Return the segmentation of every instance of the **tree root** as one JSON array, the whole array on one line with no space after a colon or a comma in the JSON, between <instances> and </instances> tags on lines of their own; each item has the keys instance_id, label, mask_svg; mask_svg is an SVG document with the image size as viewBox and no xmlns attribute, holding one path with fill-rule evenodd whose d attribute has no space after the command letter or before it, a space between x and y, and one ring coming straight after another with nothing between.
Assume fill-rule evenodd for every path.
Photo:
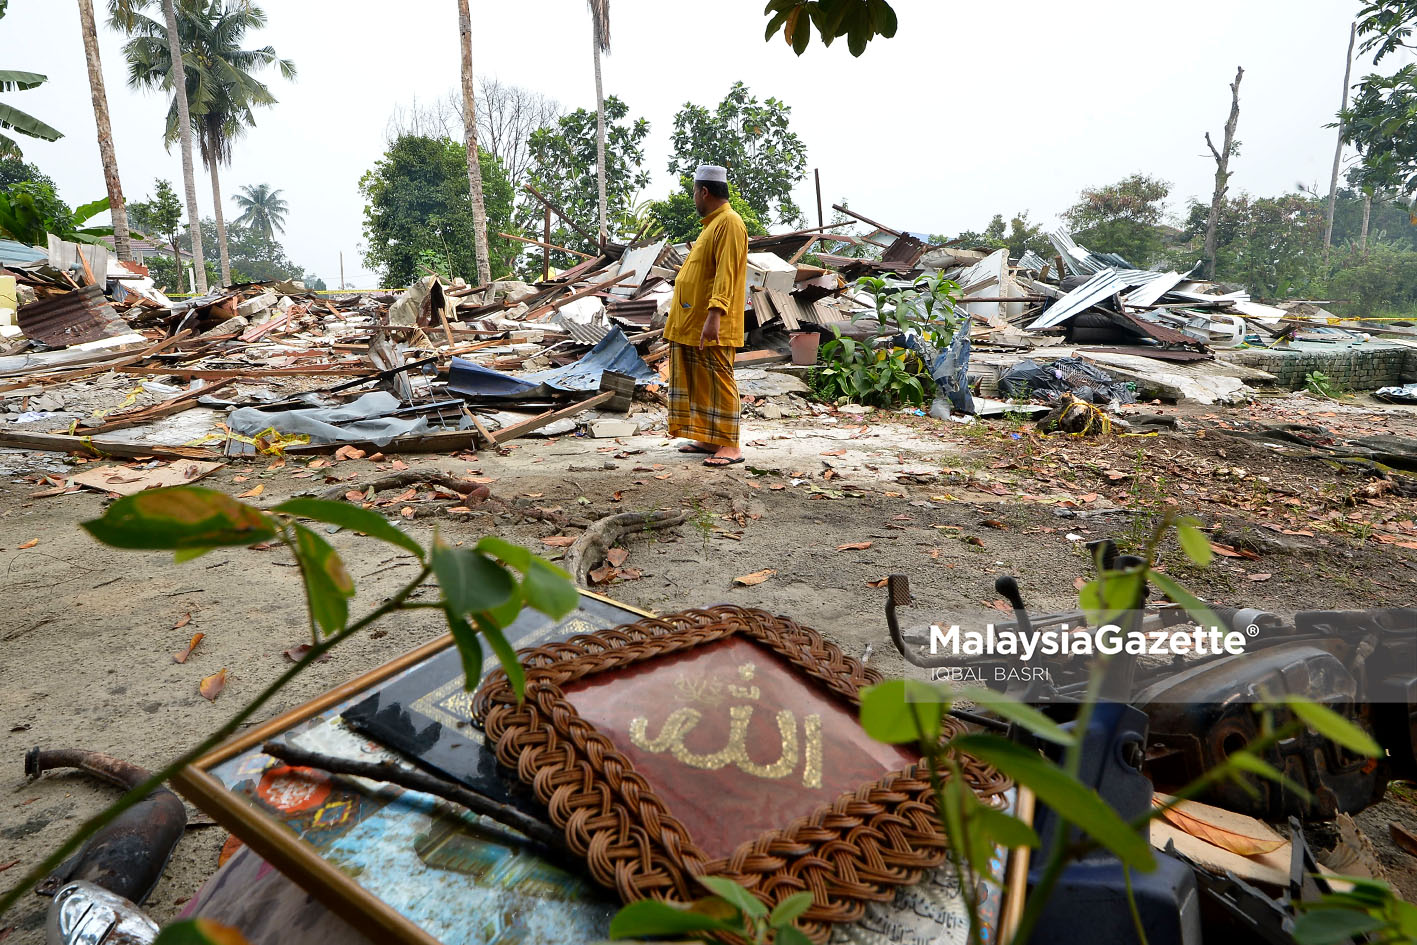
<instances>
[{"instance_id":1,"label":"tree root","mask_svg":"<svg viewBox=\"0 0 1417 945\"><path fill-rule=\"evenodd\" d=\"M357 491L366 492L372 487L375 493L421 485L437 486L464 496L469 501L482 501L490 496L490 492L485 485L434 472L402 472L363 484ZM318 497L324 500L338 500L344 498L347 492L355 490L356 483L344 483L327 490Z\"/></svg>"},{"instance_id":2,"label":"tree root","mask_svg":"<svg viewBox=\"0 0 1417 945\"><path fill-rule=\"evenodd\" d=\"M591 524L570 547L562 563L562 567L569 572L575 582L582 586L589 586L589 573L605 556L612 545L625 534L638 529L651 530L671 527L684 523L687 514L682 511L660 511L649 513L621 513L605 517Z\"/></svg>"}]
</instances>

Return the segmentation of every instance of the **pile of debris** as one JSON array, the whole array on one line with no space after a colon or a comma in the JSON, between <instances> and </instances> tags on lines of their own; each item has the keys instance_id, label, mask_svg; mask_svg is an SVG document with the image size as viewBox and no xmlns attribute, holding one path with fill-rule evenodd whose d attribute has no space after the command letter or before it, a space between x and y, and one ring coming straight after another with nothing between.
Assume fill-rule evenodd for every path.
<instances>
[{"instance_id":1,"label":"pile of debris","mask_svg":"<svg viewBox=\"0 0 1417 945\"><path fill-rule=\"evenodd\" d=\"M475 286L430 274L401 293L316 294L295 281L238 285L176 303L162 294L142 267L116 261L105 248L51 240L47 250L0 241L0 445L62 450L85 446L113 455L155 455L155 449L198 460L262 452L327 452L344 447L437 453L497 445L530 433L557 435L581 428L594 436L621 436L663 428L669 345L661 339L675 279L691 248L659 239L606 244L573 267L534 283L506 280ZM735 356L747 408L769 418L805 412L803 372L815 359L810 337L846 333L879 345L898 345L902 338L873 317L882 302L856 280L870 274L888 296L924 277L945 277L961 287L954 312L969 316L947 352L922 351L955 411L1003 412L990 395L1054 402L1066 394L1094 404L1141 398L1230 402L1251 396L1249 384L1274 379L1262 370L1215 359L1212 348L1279 342L1300 336L1363 339L1311 304L1274 308L1190 275L1135 270L1120 256L1088 252L1063 232L1053 234L1054 260L1030 252L1014 263L1006 251L937 246L840 207L873 229L863 237L833 233L842 223L751 239L744 311L748 345ZM854 248L863 258L820 252L824 244Z\"/></svg>"}]
</instances>

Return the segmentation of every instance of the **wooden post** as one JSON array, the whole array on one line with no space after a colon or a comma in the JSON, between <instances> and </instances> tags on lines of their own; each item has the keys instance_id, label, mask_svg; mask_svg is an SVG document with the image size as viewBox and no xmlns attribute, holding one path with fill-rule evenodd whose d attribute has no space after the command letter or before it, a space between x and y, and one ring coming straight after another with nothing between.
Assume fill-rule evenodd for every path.
<instances>
[{"instance_id":1,"label":"wooden post","mask_svg":"<svg viewBox=\"0 0 1417 945\"><path fill-rule=\"evenodd\" d=\"M544 214L543 243L550 244L551 218L551 211L549 207L544 207ZM543 245L543 281L549 281L549 249Z\"/></svg>"},{"instance_id":2,"label":"wooden post","mask_svg":"<svg viewBox=\"0 0 1417 945\"><path fill-rule=\"evenodd\" d=\"M821 192L820 175L819 168L814 168L814 172L819 228L824 228L823 213L823 206Z\"/></svg>"},{"instance_id":3,"label":"wooden post","mask_svg":"<svg viewBox=\"0 0 1417 945\"><path fill-rule=\"evenodd\" d=\"M339 287L343 291L346 287L343 260L343 254L340 250L339 256L340 278L340 283Z\"/></svg>"}]
</instances>

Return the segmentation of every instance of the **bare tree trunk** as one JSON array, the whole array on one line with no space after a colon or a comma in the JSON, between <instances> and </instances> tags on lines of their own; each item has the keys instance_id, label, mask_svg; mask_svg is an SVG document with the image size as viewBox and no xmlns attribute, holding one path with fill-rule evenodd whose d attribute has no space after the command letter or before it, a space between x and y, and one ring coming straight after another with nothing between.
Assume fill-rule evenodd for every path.
<instances>
[{"instance_id":1,"label":"bare tree trunk","mask_svg":"<svg viewBox=\"0 0 1417 945\"><path fill-rule=\"evenodd\" d=\"M115 155L92 4L92 0L78 0L80 19L97 130L98 142L109 200L116 255L120 261L131 261L133 257L130 244L126 209Z\"/></svg>"},{"instance_id":2,"label":"bare tree trunk","mask_svg":"<svg viewBox=\"0 0 1417 945\"><path fill-rule=\"evenodd\" d=\"M1341 160L1345 127L1341 113L1346 110L1351 72L1352 53L1356 36L1356 22L1350 26L1350 37L1346 57L1340 111L1340 120L1337 127L1337 138L1327 203L1326 226L1324 239L1323 262L1327 266L1331 249L1336 205L1336 192Z\"/></svg>"},{"instance_id":3,"label":"bare tree trunk","mask_svg":"<svg viewBox=\"0 0 1417 945\"><path fill-rule=\"evenodd\" d=\"M602 40L599 15L592 15L593 30L594 73L597 107L597 134L596 139L599 228L600 243L603 247L609 238L607 215L607 196L605 150L606 139L604 102L602 86L601 53Z\"/></svg>"},{"instance_id":4,"label":"bare tree trunk","mask_svg":"<svg viewBox=\"0 0 1417 945\"><path fill-rule=\"evenodd\" d=\"M217 232L222 286L228 286L232 284L227 238L222 207L222 202L219 179L219 162L213 157L209 166L212 185L215 221Z\"/></svg>"},{"instance_id":5,"label":"bare tree trunk","mask_svg":"<svg viewBox=\"0 0 1417 945\"><path fill-rule=\"evenodd\" d=\"M1214 192L1208 217L1204 248L1206 277L1211 279L1215 277L1217 232L1220 213L1228 188L1229 171L1228 164L1231 155L1239 111L1238 89L1243 75L1243 68L1237 67L1236 77L1230 87L1232 91L1232 105L1224 130L1222 150L1217 150L1207 131L1205 139L1217 164Z\"/></svg>"},{"instance_id":6,"label":"bare tree trunk","mask_svg":"<svg viewBox=\"0 0 1417 945\"><path fill-rule=\"evenodd\" d=\"M1369 228L1372 200L1372 193L1365 193L1364 198L1362 222L1360 236L1360 251L1363 257L1366 258Z\"/></svg>"},{"instance_id":7,"label":"bare tree trunk","mask_svg":"<svg viewBox=\"0 0 1417 945\"><path fill-rule=\"evenodd\" d=\"M204 294L208 291L197 201L192 146L192 129L185 84L185 69L182 58L174 0L162 0L172 67L171 77L177 105L188 226L192 252L197 293Z\"/></svg>"},{"instance_id":8,"label":"bare tree trunk","mask_svg":"<svg viewBox=\"0 0 1417 945\"><path fill-rule=\"evenodd\" d=\"M477 139L475 94L471 44L471 26L468 0L458 0L461 49L461 73L464 104L463 112L470 194L473 209L475 250L477 258L477 276L479 284L485 285L491 282L491 275L487 231L487 224L479 150Z\"/></svg>"}]
</instances>

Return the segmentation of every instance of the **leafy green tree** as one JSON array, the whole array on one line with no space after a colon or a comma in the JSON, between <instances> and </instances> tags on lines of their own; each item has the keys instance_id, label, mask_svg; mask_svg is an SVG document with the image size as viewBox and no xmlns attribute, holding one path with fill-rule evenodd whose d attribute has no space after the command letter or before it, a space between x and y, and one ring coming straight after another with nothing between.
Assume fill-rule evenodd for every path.
<instances>
[{"instance_id":1,"label":"leafy green tree","mask_svg":"<svg viewBox=\"0 0 1417 945\"><path fill-rule=\"evenodd\" d=\"M964 231L951 240L941 236L931 236L931 243L956 242L967 247L1008 248L1011 259L1020 259L1029 249L1046 257L1052 254L1051 244L1043 233L1041 224L1029 223L1027 210L1014 215L1006 226L1003 214L995 214L984 231Z\"/></svg>"},{"instance_id":2,"label":"leafy green tree","mask_svg":"<svg viewBox=\"0 0 1417 945\"><path fill-rule=\"evenodd\" d=\"M0 101L0 128L45 141L54 141L63 136L61 132L42 121L7 103ZM0 69L0 92L24 91L33 89L47 81L46 75L16 70ZM0 131L0 155L20 157L21 151L17 141ZM5 15L6 0L0 0L0 19Z\"/></svg>"},{"instance_id":3,"label":"leafy green tree","mask_svg":"<svg viewBox=\"0 0 1417 945\"><path fill-rule=\"evenodd\" d=\"M772 97L760 103L739 80L714 110L687 102L675 116L669 172L678 175L691 175L699 164L718 164L728 168L729 176L759 217L766 222L773 214L779 224L797 225L803 214L792 198L792 189L805 175L807 161L805 144L789 127L791 107Z\"/></svg>"},{"instance_id":4,"label":"leafy green tree","mask_svg":"<svg viewBox=\"0 0 1417 945\"><path fill-rule=\"evenodd\" d=\"M692 178L686 175L680 178L680 189L663 200L652 202L647 210L655 223L657 231L674 243L689 241L696 238L701 229L701 218L694 205L692 194ZM729 183L729 201L731 208L742 217L749 236L763 235L767 232L754 210L743 198L735 184Z\"/></svg>"},{"instance_id":5,"label":"leafy green tree","mask_svg":"<svg viewBox=\"0 0 1417 945\"><path fill-rule=\"evenodd\" d=\"M1417 251L1383 240L1371 240L1365 250L1351 244L1336 258L1337 268L1328 281L1328 294L1345 300L1338 308L1350 314L1367 315L1388 311L1406 315L1417 309Z\"/></svg>"},{"instance_id":6,"label":"leafy green tree","mask_svg":"<svg viewBox=\"0 0 1417 945\"><path fill-rule=\"evenodd\" d=\"M1361 164L1350 173L1348 181L1367 194L1392 189L1408 195L1417 194L1417 64L1408 64L1390 75L1368 74L1356 86L1351 104L1341 113L1343 141L1361 152ZM1373 52L1375 66L1391 53L1417 48L1411 39L1417 24L1417 3L1412 0L1375 0L1365 3L1360 12L1356 32L1363 37L1361 52Z\"/></svg>"},{"instance_id":7,"label":"leafy green tree","mask_svg":"<svg viewBox=\"0 0 1417 945\"><path fill-rule=\"evenodd\" d=\"M88 220L108 210L108 201L106 197L71 210L55 193L51 185L43 182L20 182L0 192L0 237L13 239L30 245L44 246L50 234L67 241L94 244L101 242L101 237L112 235L112 227L85 226Z\"/></svg>"},{"instance_id":8,"label":"leafy green tree","mask_svg":"<svg viewBox=\"0 0 1417 945\"><path fill-rule=\"evenodd\" d=\"M219 175L220 164L230 164L233 142L255 124L255 108L273 106L278 100L256 74L268 66L275 66L283 77L292 81L297 73L293 62L279 58L271 46L244 50L241 45L247 34L263 28L267 20L262 9L246 0L186 0L178 6L178 27L192 128L196 132L201 155L211 175L223 283L231 281L231 267L225 231ZM136 88L167 88L172 62L166 25L142 14L133 14L131 31L133 38L123 47L129 62L129 84ZM179 112L175 98L168 111L167 141L169 145L179 138Z\"/></svg>"},{"instance_id":9,"label":"leafy green tree","mask_svg":"<svg viewBox=\"0 0 1417 945\"><path fill-rule=\"evenodd\" d=\"M386 286L406 285L427 274L418 266L423 252L442 254L449 262L450 274L475 279L477 267L473 235L473 218L468 186L465 145L451 139L404 135L396 139L377 164L360 179L359 188L365 199L363 233L367 248L363 256L366 265L379 271ZM483 150L480 159L489 236L489 249L494 276L506 270L519 251L513 242L494 235L509 230L512 214L512 188L495 158Z\"/></svg>"},{"instance_id":10,"label":"leafy green tree","mask_svg":"<svg viewBox=\"0 0 1417 945\"><path fill-rule=\"evenodd\" d=\"M1162 225L1164 214L1163 202L1169 194L1169 183L1141 174L1134 174L1114 184L1082 190L1078 201L1063 214L1078 241L1092 251L1119 254L1135 267L1145 268L1163 248Z\"/></svg>"},{"instance_id":11,"label":"leafy green tree","mask_svg":"<svg viewBox=\"0 0 1417 945\"><path fill-rule=\"evenodd\" d=\"M596 112L581 108L559 118L554 125L533 131L527 144L531 159L528 171L529 183L589 232L595 233L598 216L598 188L596 176ZM643 143L651 127L643 118L630 118L628 106L614 95L605 98L607 214L612 235L628 227L637 193L648 184L650 176L644 167ZM596 251L596 244L553 217L552 243L588 252ZM522 204L521 219L525 229L541 234L542 205L529 201ZM552 251L551 265L562 268L574 263L574 257Z\"/></svg>"},{"instance_id":12,"label":"leafy green tree","mask_svg":"<svg viewBox=\"0 0 1417 945\"><path fill-rule=\"evenodd\" d=\"M14 184L24 182L46 183L52 188L56 187L54 181L46 175L35 165L25 162L22 157L13 153L0 155L0 189L7 189Z\"/></svg>"},{"instance_id":13,"label":"leafy green tree","mask_svg":"<svg viewBox=\"0 0 1417 945\"><path fill-rule=\"evenodd\" d=\"M272 190L266 183L253 186L243 185L240 193L233 198L242 211L235 223L257 230L268 242L274 242L276 232L284 233L284 224L288 206L279 189Z\"/></svg>"},{"instance_id":14,"label":"leafy green tree","mask_svg":"<svg viewBox=\"0 0 1417 945\"><path fill-rule=\"evenodd\" d=\"M878 35L887 38L893 37L897 29L896 15L888 0L769 0L764 12L772 14L765 32L765 39L770 40L778 30L799 57L808 48L814 26L824 46L830 46L834 39L846 35L851 56L859 58L870 41Z\"/></svg>"},{"instance_id":15,"label":"leafy green tree","mask_svg":"<svg viewBox=\"0 0 1417 945\"><path fill-rule=\"evenodd\" d=\"M155 179L153 196L145 201L130 203L128 207L130 224L133 229L151 239L157 237L173 248L175 259L178 253L181 230L182 205L171 184L163 179Z\"/></svg>"}]
</instances>

